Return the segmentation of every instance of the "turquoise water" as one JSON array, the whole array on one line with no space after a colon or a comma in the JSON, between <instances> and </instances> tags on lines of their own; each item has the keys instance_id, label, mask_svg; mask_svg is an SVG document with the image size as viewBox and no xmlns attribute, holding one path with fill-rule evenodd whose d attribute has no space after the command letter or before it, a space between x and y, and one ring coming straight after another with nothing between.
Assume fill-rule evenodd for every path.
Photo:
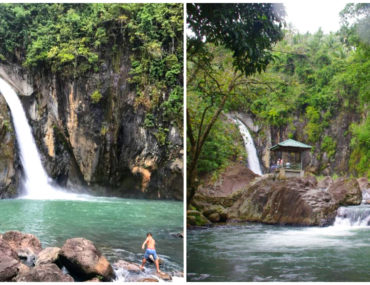
<instances>
[{"instance_id":1,"label":"turquoise water","mask_svg":"<svg viewBox=\"0 0 370 285\"><path fill-rule=\"evenodd\" d=\"M66 239L74 237L83 237L94 242L111 263L122 259L139 263L142 259L143 253L141 246L146 237L146 232L152 232L157 244L157 251L160 257L165 261L161 269L168 272L183 271L183 240L172 235L183 231L183 203L171 201L157 201L113 198L90 198L83 201L49 200L25 200L21 199L9 200L0 200L0 234L13 229L33 234L39 238L43 247L52 246L61 247ZM155 266L148 265L151 271Z\"/></svg>"},{"instance_id":2,"label":"turquoise water","mask_svg":"<svg viewBox=\"0 0 370 285\"><path fill-rule=\"evenodd\" d=\"M370 281L370 226L334 226L322 228L316 227L292 227L255 224L235 224L227 226L223 226L200 230L189 230L187 236L187 261L188 281ZM370 206L360 206L370 210Z\"/></svg>"}]
</instances>

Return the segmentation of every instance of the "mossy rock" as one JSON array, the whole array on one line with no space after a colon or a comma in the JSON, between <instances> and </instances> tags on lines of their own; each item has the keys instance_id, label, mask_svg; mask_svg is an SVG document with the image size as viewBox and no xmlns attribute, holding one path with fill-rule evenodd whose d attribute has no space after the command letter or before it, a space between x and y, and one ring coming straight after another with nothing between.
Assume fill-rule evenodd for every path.
<instances>
[{"instance_id":1,"label":"mossy rock","mask_svg":"<svg viewBox=\"0 0 370 285\"><path fill-rule=\"evenodd\" d=\"M225 222L227 219L227 213L224 207L223 207L219 205L213 205L209 208L203 211L203 215L208 218L211 222Z\"/></svg>"},{"instance_id":2,"label":"mossy rock","mask_svg":"<svg viewBox=\"0 0 370 285\"><path fill-rule=\"evenodd\" d=\"M188 210L187 213L187 224L193 226L201 226L210 225L211 223L201 212L194 210Z\"/></svg>"}]
</instances>

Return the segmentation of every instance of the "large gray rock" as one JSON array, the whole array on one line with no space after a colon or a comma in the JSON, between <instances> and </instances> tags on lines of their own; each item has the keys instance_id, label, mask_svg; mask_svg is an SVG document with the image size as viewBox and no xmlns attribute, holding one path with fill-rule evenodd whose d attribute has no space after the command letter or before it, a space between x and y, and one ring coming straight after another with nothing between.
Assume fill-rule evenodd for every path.
<instances>
[{"instance_id":1,"label":"large gray rock","mask_svg":"<svg viewBox=\"0 0 370 285\"><path fill-rule=\"evenodd\" d=\"M333 182L333 179L329 176L324 177L322 180L321 179L318 183L318 188L325 190L329 188Z\"/></svg>"},{"instance_id":2,"label":"large gray rock","mask_svg":"<svg viewBox=\"0 0 370 285\"><path fill-rule=\"evenodd\" d=\"M210 225L211 223L202 213L196 210L188 210L187 213L187 224L191 226L203 226Z\"/></svg>"},{"instance_id":3,"label":"large gray rock","mask_svg":"<svg viewBox=\"0 0 370 285\"><path fill-rule=\"evenodd\" d=\"M57 247L48 247L43 250L38 254L35 265L37 266L40 265L44 264L55 263L57 264L59 260L59 255L61 251L61 249Z\"/></svg>"},{"instance_id":4,"label":"large gray rock","mask_svg":"<svg viewBox=\"0 0 370 285\"><path fill-rule=\"evenodd\" d=\"M17 161L16 150L15 133L12 126L11 121L10 113L5 100L0 92L0 198L11 198L17 195L17 191L20 173L19 170L17 173Z\"/></svg>"},{"instance_id":5,"label":"large gray rock","mask_svg":"<svg viewBox=\"0 0 370 285\"><path fill-rule=\"evenodd\" d=\"M31 80L24 71L21 67L14 64L6 64L1 63L0 66L0 77L2 78L15 89L18 94L26 96L30 96L34 91Z\"/></svg>"},{"instance_id":6,"label":"large gray rock","mask_svg":"<svg viewBox=\"0 0 370 285\"><path fill-rule=\"evenodd\" d=\"M18 273L20 264L21 264L16 252L13 250L7 242L0 238L0 282L9 281L11 281Z\"/></svg>"},{"instance_id":7,"label":"large gray rock","mask_svg":"<svg viewBox=\"0 0 370 285\"><path fill-rule=\"evenodd\" d=\"M362 177L357 179L359 186L362 192L363 191L369 191L370 193L370 187L368 179L366 177Z\"/></svg>"},{"instance_id":8,"label":"large gray rock","mask_svg":"<svg viewBox=\"0 0 370 285\"><path fill-rule=\"evenodd\" d=\"M171 281L172 279L171 275L170 275L167 273L160 271L162 272L156 272L156 276L161 279L165 281Z\"/></svg>"},{"instance_id":9,"label":"large gray rock","mask_svg":"<svg viewBox=\"0 0 370 285\"><path fill-rule=\"evenodd\" d=\"M141 272L140 265L134 263L128 262L124 260L119 260L113 264L113 268L116 270L123 269L132 273L139 273Z\"/></svg>"},{"instance_id":10,"label":"large gray rock","mask_svg":"<svg viewBox=\"0 0 370 285\"><path fill-rule=\"evenodd\" d=\"M63 246L60 253L60 258L61 262L68 270L71 274L73 276L79 280L84 281L91 279L98 276L102 276L103 280L110 281L115 278L115 274L112 267L105 257L101 253L95 246L92 242L86 239L82 238L73 238L67 240Z\"/></svg>"},{"instance_id":11,"label":"large gray rock","mask_svg":"<svg viewBox=\"0 0 370 285\"><path fill-rule=\"evenodd\" d=\"M34 265L34 263L38 254L42 249L40 241L32 234L25 234L18 231L10 231L3 234L3 240L7 241L12 249L16 252L19 257L24 260L30 266Z\"/></svg>"},{"instance_id":12,"label":"large gray rock","mask_svg":"<svg viewBox=\"0 0 370 285\"><path fill-rule=\"evenodd\" d=\"M183 133L180 120L177 124L162 114L149 114L144 106L138 103L136 91L129 86L130 52L126 50L119 53L121 58L112 65L111 57L107 57L101 70L96 73L90 72L81 77L63 76L56 74L25 71L15 66L5 73L9 76L8 82L15 82L14 87L21 87L20 93L29 94L37 89L37 96L21 97L23 105L31 121L32 127L44 166L51 177L63 186L72 186L82 192L89 184L89 191L99 195L183 200ZM20 69L22 79L31 78L33 90L24 85L29 80L16 80ZM3 192L9 192L9 184L16 190L13 182L9 182L14 175L8 175L5 180L7 189ZM91 97L97 90L103 97L99 102L94 102ZM153 115L152 119L156 126L146 126L148 115ZM12 168L5 164L0 167L12 174ZM160 96L158 106L170 97Z\"/></svg>"},{"instance_id":13,"label":"large gray rock","mask_svg":"<svg viewBox=\"0 0 370 285\"><path fill-rule=\"evenodd\" d=\"M313 226L322 226L330 224L334 221L338 205L331 195L324 191L314 188L316 183L311 179L302 179L294 178L283 180L274 180L270 178L259 180L241 193L240 197L228 211L228 218L232 220L259 222L273 224L283 224Z\"/></svg>"},{"instance_id":14,"label":"large gray rock","mask_svg":"<svg viewBox=\"0 0 370 285\"><path fill-rule=\"evenodd\" d=\"M360 189L359 184L356 179L352 178L351 179L345 178L339 178L329 187L328 191L339 205L345 206L348 205L357 205L361 204L362 198L362 192Z\"/></svg>"},{"instance_id":15,"label":"large gray rock","mask_svg":"<svg viewBox=\"0 0 370 285\"><path fill-rule=\"evenodd\" d=\"M69 275L68 274L64 274L60 268L56 265L51 263L52 264L44 264L36 266L32 268L27 272L21 273L17 276L15 280L18 282L74 282L73 278Z\"/></svg>"}]
</instances>

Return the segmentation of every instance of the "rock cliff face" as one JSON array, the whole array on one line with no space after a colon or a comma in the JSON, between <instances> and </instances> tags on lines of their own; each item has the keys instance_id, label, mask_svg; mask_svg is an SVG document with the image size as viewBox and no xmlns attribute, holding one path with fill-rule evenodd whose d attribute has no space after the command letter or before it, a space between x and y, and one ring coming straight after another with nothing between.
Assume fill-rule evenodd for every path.
<instances>
[{"instance_id":1,"label":"rock cliff face","mask_svg":"<svg viewBox=\"0 0 370 285\"><path fill-rule=\"evenodd\" d=\"M213 223L241 221L256 222L271 224L311 226L325 226L333 223L337 214L338 206L357 205L362 201L362 194L356 179L348 179L340 178L333 182L327 191L322 189L314 176L309 176L302 178L298 178L278 179L271 174L255 178L246 186L230 195L222 197L218 196L208 196L203 193L197 193L191 202L191 210L187 212L188 225L207 225Z\"/></svg>"},{"instance_id":2,"label":"rock cliff face","mask_svg":"<svg viewBox=\"0 0 370 285\"><path fill-rule=\"evenodd\" d=\"M10 81L20 73L32 87L33 92L29 94L21 94L21 99L34 134L47 173L60 185L82 191L91 191L99 195L169 199L182 199L183 142L182 133L173 123L164 123L158 127L146 127L144 123L146 111L135 103L136 94L135 87L128 83L130 65L128 52L114 63L108 59L98 73L90 73L87 77L64 78L55 74L31 73L19 70L19 66L7 65L1 69L11 73L6 80ZM11 129L11 121L1 95L0 102L0 133L1 147L0 168L0 197L14 196L20 175L15 149L15 136ZM165 139L158 139L159 127L166 128ZM91 95L97 91L102 95L98 100ZM12 85L16 85L13 79Z\"/></svg>"},{"instance_id":3,"label":"rock cliff face","mask_svg":"<svg viewBox=\"0 0 370 285\"><path fill-rule=\"evenodd\" d=\"M16 145L14 131L11 122L10 114L8 112L6 103L4 98L0 95L0 162L0 198L8 198L13 196L16 194L19 182L19 175L17 175L18 164L17 162Z\"/></svg>"},{"instance_id":4,"label":"rock cliff face","mask_svg":"<svg viewBox=\"0 0 370 285\"><path fill-rule=\"evenodd\" d=\"M354 122L359 122L361 119L359 114L350 113L342 111L333 117L329 125L320 136L321 138L314 144L308 142L305 132L307 123L305 118L296 116L291 124L285 126L279 127L260 125L257 119L252 115L244 113L235 113L233 114L246 124L251 132L263 170L266 172L271 164L270 159L274 159L269 150L270 147L280 142L289 138L292 134L294 139L309 144L313 146L313 152L304 152L303 159L303 163L309 171L318 175L333 175L334 173L345 176L349 173L349 162L351 151L350 146L351 136L349 131L350 125ZM326 136L330 138L336 143L332 147L332 151L327 151L323 145L322 139Z\"/></svg>"}]
</instances>

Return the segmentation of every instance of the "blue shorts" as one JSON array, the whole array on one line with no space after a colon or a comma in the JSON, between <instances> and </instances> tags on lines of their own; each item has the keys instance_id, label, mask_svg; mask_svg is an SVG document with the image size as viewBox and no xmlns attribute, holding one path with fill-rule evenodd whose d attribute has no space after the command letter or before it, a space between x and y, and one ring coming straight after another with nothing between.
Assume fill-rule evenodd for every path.
<instances>
[{"instance_id":1,"label":"blue shorts","mask_svg":"<svg viewBox=\"0 0 370 285\"><path fill-rule=\"evenodd\" d=\"M150 249L146 249L144 256L145 259L149 259L149 256L152 255L153 255L154 260L157 260L158 257L156 253L156 250Z\"/></svg>"}]
</instances>

